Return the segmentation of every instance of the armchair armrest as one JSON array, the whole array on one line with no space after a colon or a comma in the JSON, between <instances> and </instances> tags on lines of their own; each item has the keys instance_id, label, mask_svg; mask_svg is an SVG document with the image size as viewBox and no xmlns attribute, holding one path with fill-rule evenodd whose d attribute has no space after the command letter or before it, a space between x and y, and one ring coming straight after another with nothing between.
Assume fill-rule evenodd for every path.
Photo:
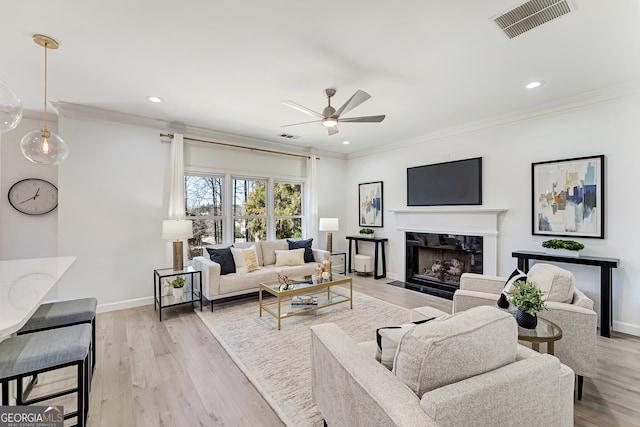
<instances>
[{"instance_id":1,"label":"armchair armrest","mask_svg":"<svg viewBox=\"0 0 640 427\"><path fill-rule=\"evenodd\" d=\"M312 250L315 262L320 263L321 263L325 260L329 260L330 254L328 251L320 249L312 248Z\"/></svg>"},{"instance_id":2,"label":"armchair armrest","mask_svg":"<svg viewBox=\"0 0 640 427\"><path fill-rule=\"evenodd\" d=\"M432 426L436 425L420 407L419 399L407 386L362 349L343 331L334 323L315 325L311 329L311 362L312 396L329 426L354 426L358 425L377 426Z\"/></svg>"},{"instance_id":3,"label":"armchair armrest","mask_svg":"<svg viewBox=\"0 0 640 427\"><path fill-rule=\"evenodd\" d=\"M497 297L502 291L505 285L507 279L503 277L478 274L474 273L463 273L460 279L460 289L464 290L482 292L493 294Z\"/></svg>"},{"instance_id":4,"label":"armchair armrest","mask_svg":"<svg viewBox=\"0 0 640 427\"><path fill-rule=\"evenodd\" d=\"M202 279L203 295L208 298L219 295L220 291L220 279L221 265L202 256L194 257L192 261L194 268L201 271Z\"/></svg>"}]
</instances>

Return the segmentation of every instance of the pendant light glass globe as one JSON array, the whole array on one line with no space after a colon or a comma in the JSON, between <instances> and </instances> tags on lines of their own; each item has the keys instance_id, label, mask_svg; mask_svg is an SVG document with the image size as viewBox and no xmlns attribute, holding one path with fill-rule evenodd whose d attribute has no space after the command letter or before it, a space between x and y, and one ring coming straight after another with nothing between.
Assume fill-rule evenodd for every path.
<instances>
[{"instance_id":1,"label":"pendant light glass globe","mask_svg":"<svg viewBox=\"0 0 640 427\"><path fill-rule=\"evenodd\" d=\"M30 132L23 137L20 144L21 151L26 158L32 162L38 164L57 165L64 161L68 155L68 148L65 142L56 134L51 131L34 131Z\"/></svg>"},{"instance_id":2,"label":"pendant light glass globe","mask_svg":"<svg viewBox=\"0 0 640 427\"><path fill-rule=\"evenodd\" d=\"M0 133L2 133L16 128L22 118L23 110L22 105L20 100L13 90L0 79Z\"/></svg>"}]
</instances>

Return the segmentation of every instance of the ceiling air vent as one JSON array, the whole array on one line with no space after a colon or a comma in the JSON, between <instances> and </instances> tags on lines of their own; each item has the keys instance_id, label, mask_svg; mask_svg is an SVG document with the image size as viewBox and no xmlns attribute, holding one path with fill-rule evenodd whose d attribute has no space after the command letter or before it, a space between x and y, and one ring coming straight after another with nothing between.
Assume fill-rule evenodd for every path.
<instances>
[{"instance_id":1,"label":"ceiling air vent","mask_svg":"<svg viewBox=\"0 0 640 427\"><path fill-rule=\"evenodd\" d=\"M282 133L284 134L279 134L278 136L283 138L290 139L296 139L301 137L293 135Z\"/></svg>"},{"instance_id":2,"label":"ceiling air vent","mask_svg":"<svg viewBox=\"0 0 640 427\"><path fill-rule=\"evenodd\" d=\"M492 18L496 24L500 27L509 38L514 38L545 23L557 18L570 12L573 10L568 0L530 0L514 8Z\"/></svg>"}]
</instances>

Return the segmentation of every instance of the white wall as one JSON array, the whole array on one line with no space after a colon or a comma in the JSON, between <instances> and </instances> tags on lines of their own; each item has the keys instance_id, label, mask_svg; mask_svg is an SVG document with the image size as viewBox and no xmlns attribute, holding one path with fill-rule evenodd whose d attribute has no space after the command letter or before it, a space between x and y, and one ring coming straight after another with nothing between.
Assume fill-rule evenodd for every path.
<instances>
[{"instance_id":1,"label":"white wall","mask_svg":"<svg viewBox=\"0 0 640 427\"><path fill-rule=\"evenodd\" d=\"M491 208L507 208L500 225L498 271L502 276L510 273L516 267L516 260L510 256L513 250L541 250L540 243L550 237L531 235L531 163L542 161L602 154L606 155L605 180L605 239L577 239L585 244L584 255L619 258L621 266L613 274L613 330L640 335L640 287L638 283L640 272L640 259L637 255L637 239L640 234L640 222L636 219L640 204L636 188L640 178L640 169L637 164L640 151L638 140L640 136L640 96L636 95L574 111L433 140L400 149L349 160L347 166L347 179L349 203L348 227L355 232L357 228L358 203L357 190L359 183L382 180L384 184L384 228L378 234L389 238L388 253L388 265L389 277L404 280L403 235L393 227L393 214L387 210L406 208L406 167L483 156L483 206ZM594 299L597 312L600 304L599 268L593 267L558 264L574 272L578 287Z\"/></svg>"},{"instance_id":2,"label":"white wall","mask_svg":"<svg viewBox=\"0 0 640 427\"><path fill-rule=\"evenodd\" d=\"M70 153L68 159L59 166L59 226L58 255L77 255L77 261L59 282L60 299L68 299L95 296L103 309L120 308L152 302L153 288L153 270L164 266L165 243L161 238L161 222L167 216L165 189L165 172L168 166L170 145L160 142L158 129L98 121L82 120L61 115L60 120L60 134L69 145Z\"/></svg>"},{"instance_id":3,"label":"white wall","mask_svg":"<svg viewBox=\"0 0 640 427\"><path fill-rule=\"evenodd\" d=\"M43 215L31 216L16 211L10 204L7 197L10 187L18 181L27 178L38 178L46 180L58 186L57 166L38 165L31 162L24 157L20 149L20 141L25 134L34 130L40 130L42 126L42 120L23 118L17 128L11 131L0 135L0 251L0 260L24 258L33 258L55 256L57 252L57 227L58 209ZM48 126L51 131L57 132L57 122L49 122Z\"/></svg>"}]
</instances>

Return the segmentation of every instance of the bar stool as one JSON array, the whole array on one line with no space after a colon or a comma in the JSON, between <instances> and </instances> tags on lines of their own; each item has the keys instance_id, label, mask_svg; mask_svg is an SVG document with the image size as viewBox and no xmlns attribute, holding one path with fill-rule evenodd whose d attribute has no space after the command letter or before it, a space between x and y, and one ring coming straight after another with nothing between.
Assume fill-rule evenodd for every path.
<instances>
[{"instance_id":1,"label":"bar stool","mask_svg":"<svg viewBox=\"0 0 640 427\"><path fill-rule=\"evenodd\" d=\"M89 350L91 345L92 329L89 324L83 324L27 334L8 338L0 343L0 382L2 386L2 406L9 406L9 382L17 380L18 393L16 402L18 406L36 403L73 393L77 393L77 411L66 414L63 419L77 417L77 426L84 427L88 413L88 406ZM22 401L22 378L67 367L77 366L77 387L26 401Z\"/></svg>"},{"instance_id":2,"label":"bar stool","mask_svg":"<svg viewBox=\"0 0 640 427\"><path fill-rule=\"evenodd\" d=\"M91 368L92 374L95 368L96 357L95 336L95 321L97 305L97 299L93 298L78 299L42 304L17 333L17 335L21 335L80 324L91 324L92 329L91 352ZM26 399L31 390L37 381L37 376L34 376L24 391L25 395L21 397Z\"/></svg>"}]
</instances>

